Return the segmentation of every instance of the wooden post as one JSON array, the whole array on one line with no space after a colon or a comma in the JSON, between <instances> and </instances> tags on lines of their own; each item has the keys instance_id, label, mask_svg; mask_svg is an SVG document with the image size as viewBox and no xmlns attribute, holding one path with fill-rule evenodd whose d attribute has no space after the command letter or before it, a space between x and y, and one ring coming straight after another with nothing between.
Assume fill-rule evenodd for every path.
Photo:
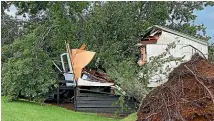
<instances>
[{"instance_id":1,"label":"wooden post","mask_svg":"<svg viewBox=\"0 0 214 121\"><path fill-rule=\"evenodd\" d=\"M59 83L58 81L57 93L57 104L59 104L59 97L60 99L59 94Z\"/></svg>"}]
</instances>

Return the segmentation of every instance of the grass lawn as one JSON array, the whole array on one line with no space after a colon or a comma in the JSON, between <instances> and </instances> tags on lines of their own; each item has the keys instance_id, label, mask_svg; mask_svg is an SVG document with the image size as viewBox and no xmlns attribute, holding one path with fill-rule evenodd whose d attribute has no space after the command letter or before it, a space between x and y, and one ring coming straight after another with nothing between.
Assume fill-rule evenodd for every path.
<instances>
[{"instance_id":1,"label":"grass lawn","mask_svg":"<svg viewBox=\"0 0 214 121\"><path fill-rule=\"evenodd\" d=\"M5 97L1 97L2 115L1 113L2 119L0 120L5 121L118 121L121 119L116 119L103 117L99 116L98 115L94 113L90 113L76 112L55 106L47 105L42 105L35 103L23 101L7 102L6 98Z\"/></svg>"},{"instance_id":2,"label":"grass lawn","mask_svg":"<svg viewBox=\"0 0 214 121\"><path fill-rule=\"evenodd\" d=\"M132 113L134 114L131 114L127 117L121 120L122 121L136 121L137 119L137 113Z\"/></svg>"}]
</instances>

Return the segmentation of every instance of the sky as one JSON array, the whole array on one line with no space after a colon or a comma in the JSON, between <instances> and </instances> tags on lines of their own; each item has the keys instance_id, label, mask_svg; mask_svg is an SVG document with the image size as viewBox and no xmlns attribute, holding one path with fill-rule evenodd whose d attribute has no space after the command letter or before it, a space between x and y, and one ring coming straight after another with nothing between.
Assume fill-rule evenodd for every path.
<instances>
[{"instance_id":1,"label":"sky","mask_svg":"<svg viewBox=\"0 0 214 121\"><path fill-rule=\"evenodd\" d=\"M205 10L199 11L194 11L194 13L197 17L195 21L196 24L204 24L205 26L206 28L207 26L206 32L208 36L211 36L211 40L209 40L209 43L214 43L214 6L210 7L210 6L203 9Z\"/></svg>"},{"instance_id":2,"label":"sky","mask_svg":"<svg viewBox=\"0 0 214 121\"><path fill-rule=\"evenodd\" d=\"M199 11L194 11L193 15L194 13L197 17L195 21L195 24L204 24L205 26L206 28L207 26L206 32L208 36L211 36L211 39L209 41L210 45L212 43L214 43L214 6L212 7L208 6L210 7L205 7L203 10ZM10 15L15 16L15 14L17 11L16 7L13 4L10 8L10 10L8 13L6 10L6 13ZM24 18L21 16L16 17L19 19L26 19L28 18Z\"/></svg>"},{"instance_id":3,"label":"sky","mask_svg":"<svg viewBox=\"0 0 214 121\"><path fill-rule=\"evenodd\" d=\"M9 15L14 16L12 17L17 17L17 19L27 20L28 18L29 17L24 18L23 16L16 16L17 9L16 8L14 5L12 5L9 7L9 11L5 10L5 12Z\"/></svg>"}]
</instances>

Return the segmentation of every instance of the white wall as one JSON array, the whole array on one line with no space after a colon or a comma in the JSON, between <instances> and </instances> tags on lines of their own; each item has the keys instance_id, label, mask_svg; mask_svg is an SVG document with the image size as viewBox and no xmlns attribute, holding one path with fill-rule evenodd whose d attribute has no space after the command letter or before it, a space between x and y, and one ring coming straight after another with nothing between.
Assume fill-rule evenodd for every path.
<instances>
[{"instance_id":1,"label":"white wall","mask_svg":"<svg viewBox=\"0 0 214 121\"><path fill-rule=\"evenodd\" d=\"M208 46L194 41L192 40L190 40L186 38L179 36L176 35L168 32L162 31L162 35L160 37L157 42L157 44L167 44L171 43L175 41L180 41L180 42L176 44L187 45L191 45L200 50L203 54L208 55Z\"/></svg>"},{"instance_id":2,"label":"white wall","mask_svg":"<svg viewBox=\"0 0 214 121\"><path fill-rule=\"evenodd\" d=\"M184 54L185 56L184 61L186 61L190 60L192 55L196 52L196 50L189 46L185 47L183 46L189 45L189 44L193 46L198 49L206 55L207 55L208 51L208 46L195 42L191 40L185 39L187 38L180 37L176 35L169 33L163 31L161 37L158 39L157 44L150 44L146 45L147 61L148 62L150 61L150 57L155 56L157 56L164 52L166 52L165 50L168 44L169 44L175 41L177 42L175 48L170 50L171 55L172 55L175 57L182 57ZM157 72L155 76L151 76L151 80L150 78L148 87L154 87L158 86L163 83L167 81L168 77L160 74L158 73ZM162 68L163 71L165 71L165 69L168 65L171 69L171 71L181 63L176 64L175 62L169 62L171 63L164 64L164 65ZM160 82L156 81L158 80L163 80ZM168 54L167 56L169 56ZM179 41L181 42L178 42Z\"/></svg>"}]
</instances>

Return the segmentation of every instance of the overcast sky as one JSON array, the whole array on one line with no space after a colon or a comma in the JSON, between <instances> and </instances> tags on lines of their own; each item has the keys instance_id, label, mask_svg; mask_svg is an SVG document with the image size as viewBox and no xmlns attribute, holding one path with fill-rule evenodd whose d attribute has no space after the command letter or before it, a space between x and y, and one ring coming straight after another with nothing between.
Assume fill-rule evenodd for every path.
<instances>
[{"instance_id":1,"label":"overcast sky","mask_svg":"<svg viewBox=\"0 0 214 121\"><path fill-rule=\"evenodd\" d=\"M194 14L198 16L197 17L195 23L196 24L203 24L207 27L206 31L208 36L209 36L213 37L209 40L209 43L214 43L214 7L206 7L204 10L200 11L194 11ZM16 7L13 4L10 8L10 12L6 12L10 15L15 16L15 14L17 11ZM20 16L16 18L21 19L25 19Z\"/></svg>"}]
</instances>

